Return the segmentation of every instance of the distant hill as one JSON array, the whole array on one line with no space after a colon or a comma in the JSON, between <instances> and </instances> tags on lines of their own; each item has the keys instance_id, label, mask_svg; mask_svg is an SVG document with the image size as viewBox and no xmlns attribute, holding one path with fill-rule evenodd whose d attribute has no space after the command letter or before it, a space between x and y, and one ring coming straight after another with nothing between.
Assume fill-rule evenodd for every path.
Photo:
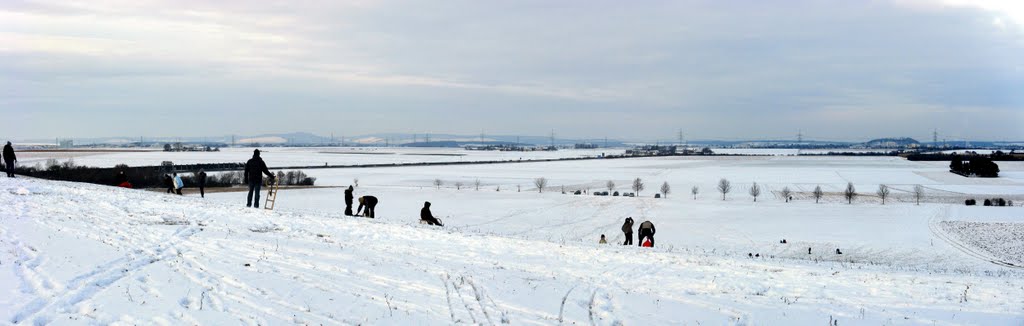
<instances>
[{"instance_id":1,"label":"distant hill","mask_svg":"<svg viewBox=\"0 0 1024 326\"><path fill-rule=\"evenodd\" d=\"M884 138L874 139L864 143L864 146L870 148L904 148L912 146L917 146L921 144L913 138L905 137L903 138Z\"/></svg>"}]
</instances>

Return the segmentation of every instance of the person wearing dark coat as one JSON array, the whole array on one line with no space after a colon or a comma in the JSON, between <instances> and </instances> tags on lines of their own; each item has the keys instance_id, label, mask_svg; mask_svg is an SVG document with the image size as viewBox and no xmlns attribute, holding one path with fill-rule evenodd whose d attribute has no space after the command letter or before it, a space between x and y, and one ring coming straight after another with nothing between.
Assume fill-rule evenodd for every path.
<instances>
[{"instance_id":1,"label":"person wearing dark coat","mask_svg":"<svg viewBox=\"0 0 1024 326\"><path fill-rule=\"evenodd\" d=\"M247 199L247 207L252 207L259 208L260 193L259 195L263 180L262 174L266 174L270 180L274 180L275 177L267 168L266 164L260 156L260 151L256 148L254 151L253 157L247 161L244 172L244 182L248 184L249 189ZM253 201L255 194L255 202Z\"/></svg>"},{"instance_id":2,"label":"person wearing dark coat","mask_svg":"<svg viewBox=\"0 0 1024 326\"><path fill-rule=\"evenodd\" d=\"M645 221L639 225L638 230L638 241L640 246L643 246L643 242L645 237L649 239L653 248L654 244L654 235L656 231L653 223L649 221Z\"/></svg>"},{"instance_id":3,"label":"person wearing dark coat","mask_svg":"<svg viewBox=\"0 0 1024 326\"><path fill-rule=\"evenodd\" d=\"M632 226L633 228L634 221L631 217L627 217L622 227L622 231L625 237L625 241L622 245L633 245L633 231Z\"/></svg>"},{"instance_id":4,"label":"person wearing dark coat","mask_svg":"<svg viewBox=\"0 0 1024 326\"><path fill-rule=\"evenodd\" d=\"M344 193L344 197L346 206L344 214L347 216L351 216L353 215L352 208L354 196L353 194L354 188L350 185L351 186L347 188Z\"/></svg>"},{"instance_id":5,"label":"person wearing dark coat","mask_svg":"<svg viewBox=\"0 0 1024 326\"><path fill-rule=\"evenodd\" d=\"M15 177L14 173L15 167L15 163L17 160L13 147L11 142L8 141L3 149L2 156L3 159L6 164L6 170L7 176L12 178Z\"/></svg>"},{"instance_id":6,"label":"person wearing dark coat","mask_svg":"<svg viewBox=\"0 0 1024 326\"><path fill-rule=\"evenodd\" d=\"M167 187L167 189L166 193L174 193L174 187L175 187L173 179L169 174L165 174L164 183L165 187Z\"/></svg>"},{"instance_id":7,"label":"person wearing dark coat","mask_svg":"<svg viewBox=\"0 0 1024 326\"><path fill-rule=\"evenodd\" d=\"M201 194L201 198L205 198L205 188L207 179L207 175L203 169L201 169L196 175L196 179Z\"/></svg>"},{"instance_id":8,"label":"person wearing dark coat","mask_svg":"<svg viewBox=\"0 0 1024 326\"><path fill-rule=\"evenodd\" d=\"M430 210L431 202L425 202L424 206L421 210L420 214L421 220L426 222L427 224L432 225L443 226L442 223L433 216Z\"/></svg>"},{"instance_id":9,"label":"person wearing dark coat","mask_svg":"<svg viewBox=\"0 0 1024 326\"><path fill-rule=\"evenodd\" d=\"M358 198L359 205L355 214L358 215L362 212L364 217L375 218L375 207L378 203L378 199L373 196L362 196ZM363 210L365 206L365 211Z\"/></svg>"}]
</instances>

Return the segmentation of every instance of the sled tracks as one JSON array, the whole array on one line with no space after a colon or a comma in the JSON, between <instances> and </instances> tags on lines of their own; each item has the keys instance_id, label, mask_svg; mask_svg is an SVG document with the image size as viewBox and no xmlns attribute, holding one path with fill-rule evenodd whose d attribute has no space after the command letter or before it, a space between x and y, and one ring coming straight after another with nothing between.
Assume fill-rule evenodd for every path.
<instances>
[{"instance_id":1,"label":"sled tracks","mask_svg":"<svg viewBox=\"0 0 1024 326\"><path fill-rule=\"evenodd\" d=\"M965 254L990 263L1000 266L1013 269L1024 269L1024 266L1020 266L997 259L988 254L974 248L960 241L953 236L945 232L939 224L943 221L947 220L948 214L948 207L943 212L943 216L934 215L928 222L928 226L931 233L936 237L944 241L959 251Z\"/></svg>"},{"instance_id":2,"label":"sled tracks","mask_svg":"<svg viewBox=\"0 0 1024 326\"><path fill-rule=\"evenodd\" d=\"M622 326L623 322L618 318L615 309L614 298L607 290L600 288L593 289L588 291L582 290L578 290L575 286L568 290L562 298L557 320L560 326L566 324L566 311L574 317L587 320L592 326L603 325ZM565 309L568 303L569 309ZM576 324L574 321L569 323Z\"/></svg>"},{"instance_id":3,"label":"sled tracks","mask_svg":"<svg viewBox=\"0 0 1024 326\"><path fill-rule=\"evenodd\" d=\"M469 276L461 276L453 277L444 273L441 278L445 285L446 297L450 315L453 324L494 325L511 323L507 311L501 309L487 293L483 287L479 285Z\"/></svg>"},{"instance_id":4,"label":"sled tracks","mask_svg":"<svg viewBox=\"0 0 1024 326\"><path fill-rule=\"evenodd\" d=\"M133 273L159 261L170 258L177 253L175 246L198 232L196 228L184 227L176 231L169 243L146 249L136 249L125 256L97 266L92 270L79 275L69 280L62 291L37 291L41 297L28 303L13 315L9 322L13 324L26 323L30 322L34 325L48 324L55 315L73 311L78 304L89 300L115 283ZM32 258L24 263L31 265Z\"/></svg>"}]
</instances>

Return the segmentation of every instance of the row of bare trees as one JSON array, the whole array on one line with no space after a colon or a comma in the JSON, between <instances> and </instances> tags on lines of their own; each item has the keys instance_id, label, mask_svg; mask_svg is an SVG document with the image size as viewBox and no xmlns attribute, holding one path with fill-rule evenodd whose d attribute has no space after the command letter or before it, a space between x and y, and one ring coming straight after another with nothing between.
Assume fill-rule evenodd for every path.
<instances>
[{"instance_id":1,"label":"row of bare trees","mask_svg":"<svg viewBox=\"0 0 1024 326\"><path fill-rule=\"evenodd\" d=\"M859 195L851 181L848 183L842 194L849 204ZM719 181L717 189L722 195L722 199L725 200L727 194L731 191L732 187L729 180L723 178ZM891 191L887 185L880 184L875 194L882 200L882 204L885 204L886 199L890 197ZM916 202L919 206L921 200L925 195L924 187L920 185L915 185L912 192ZM753 198L755 202L761 194L761 187L755 182L753 182L748 192ZM779 192L787 203L791 200L793 192L787 185ZM817 204L824 195L824 192L819 185L812 191L812 195ZM694 197L696 200L697 188L696 185L693 189Z\"/></svg>"},{"instance_id":2,"label":"row of bare trees","mask_svg":"<svg viewBox=\"0 0 1024 326\"><path fill-rule=\"evenodd\" d=\"M852 182L848 182L842 193L844 198L851 204L859 194ZM728 179L721 178L717 186L717 190L722 196L722 200L726 200L726 195L732 191L732 185ZM891 194L888 185L880 184L875 194L882 200L883 206ZM762 193L762 188L757 182L753 182L748 192L755 202ZM912 194L918 205L925 194L924 187L916 184L913 189ZM645 189L645 182L640 178L635 178L632 182L631 189L638 194ZM548 179L540 177L533 180L534 185L541 194L548 185ZM787 203L791 201L794 192L786 185L779 193ZM820 185L814 188L811 194L817 204L825 194ZM666 180L661 186L659 190L663 197L667 198L671 191L671 187ZM609 191L613 191L616 186L615 181L609 180L605 185ZM475 179L472 184L474 190L479 190L482 184L479 179ZM699 193L699 186L692 186L691 191L694 200ZM461 181L457 181L453 184L458 191L467 185ZM444 185L444 181L436 178L433 183L437 189Z\"/></svg>"}]
</instances>

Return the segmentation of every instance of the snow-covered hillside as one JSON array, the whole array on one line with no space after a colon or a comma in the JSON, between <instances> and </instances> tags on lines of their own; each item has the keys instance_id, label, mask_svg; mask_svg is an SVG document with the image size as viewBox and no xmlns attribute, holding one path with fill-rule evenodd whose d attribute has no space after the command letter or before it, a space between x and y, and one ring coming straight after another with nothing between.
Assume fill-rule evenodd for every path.
<instances>
[{"instance_id":1,"label":"snow-covered hillside","mask_svg":"<svg viewBox=\"0 0 1024 326\"><path fill-rule=\"evenodd\" d=\"M1024 319L1024 275L1012 268L950 270L776 258L751 258L684 247L646 249L570 241L558 242L422 226L406 216L391 215L372 220L327 213L255 210L193 198L110 187L21 179L0 179L0 306L0 320L16 324L353 324L540 324L804 325L839 320L839 324L940 324L1019 325Z\"/></svg>"}]
</instances>

